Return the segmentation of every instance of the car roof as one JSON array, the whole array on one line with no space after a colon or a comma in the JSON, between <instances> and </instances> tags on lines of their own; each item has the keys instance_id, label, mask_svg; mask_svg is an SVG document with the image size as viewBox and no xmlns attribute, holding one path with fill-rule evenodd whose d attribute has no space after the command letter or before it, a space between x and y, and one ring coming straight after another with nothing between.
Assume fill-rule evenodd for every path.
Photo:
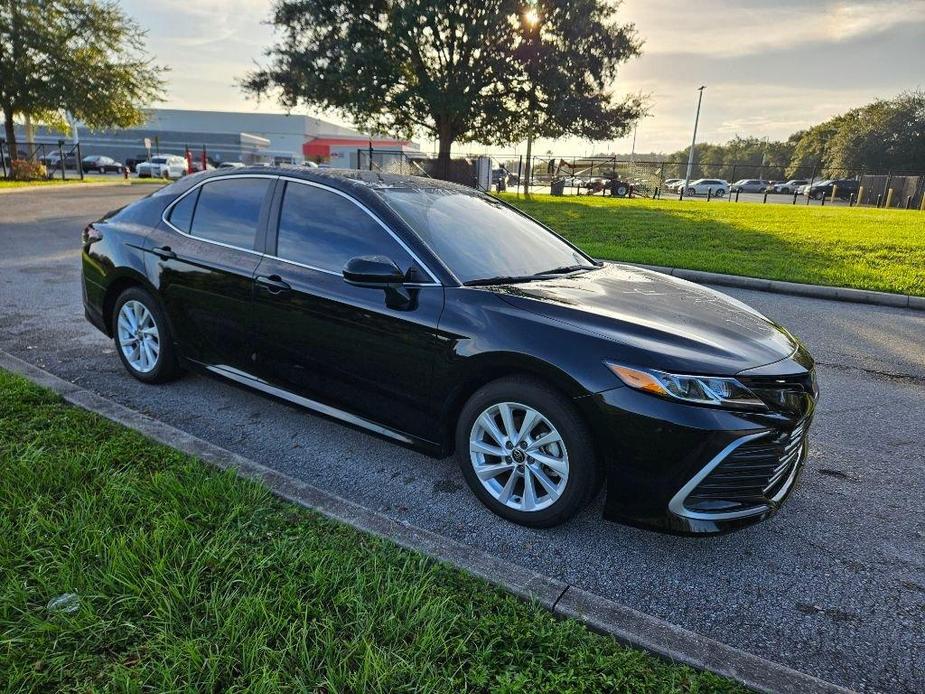
<instances>
[{"instance_id":1,"label":"car roof","mask_svg":"<svg viewBox=\"0 0 925 694\"><path fill-rule=\"evenodd\" d=\"M212 177L259 175L276 175L300 179L321 184L365 197L364 192L368 193L389 189L442 189L472 194L476 192L474 188L433 178L355 169L317 168L283 164L270 166L254 165L229 169L217 169L195 174L197 182Z\"/></svg>"}]
</instances>

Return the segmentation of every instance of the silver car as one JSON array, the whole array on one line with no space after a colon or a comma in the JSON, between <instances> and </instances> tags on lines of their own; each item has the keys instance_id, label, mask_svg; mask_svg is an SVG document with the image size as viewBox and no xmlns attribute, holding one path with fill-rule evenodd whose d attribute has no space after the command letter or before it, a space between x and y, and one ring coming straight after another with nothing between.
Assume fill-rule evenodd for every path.
<instances>
[{"instance_id":1,"label":"silver car","mask_svg":"<svg viewBox=\"0 0 925 694\"><path fill-rule=\"evenodd\" d=\"M762 193L769 188L770 182L762 179L741 179L733 183L730 189L732 192L755 193Z\"/></svg>"}]
</instances>

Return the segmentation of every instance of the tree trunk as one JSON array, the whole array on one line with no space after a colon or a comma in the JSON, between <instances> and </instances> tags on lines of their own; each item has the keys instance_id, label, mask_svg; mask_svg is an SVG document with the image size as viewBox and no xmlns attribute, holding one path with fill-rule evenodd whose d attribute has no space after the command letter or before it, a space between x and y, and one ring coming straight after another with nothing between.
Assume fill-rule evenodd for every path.
<instances>
[{"instance_id":1,"label":"tree trunk","mask_svg":"<svg viewBox=\"0 0 925 694\"><path fill-rule=\"evenodd\" d=\"M13 119L12 106L4 105L3 111L5 122L5 129L7 146L11 160L18 160L18 150Z\"/></svg>"},{"instance_id":2,"label":"tree trunk","mask_svg":"<svg viewBox=\"0 0 925 694\"><path fill-rule=\"evenodd\" d=\"M532 146L533 138L532 133L528 136L527 142L526 159L526 163L524 171L523 188L525 197L529 197L529 184L532 173Z\"/></svg>"},{"instance_id":3,"label":"tree trunk","mask_svg":"<svg viewBox=\"0 0 925 694\"><path fill-rule=\"evenodd\" d=\"M450 171L450 156L452 143L454 138L452 131L447 121L443 119L438 119L438 135L439 145L437 165L437 177L443 180L448 180Z\"/></svg>"}]
</instances>

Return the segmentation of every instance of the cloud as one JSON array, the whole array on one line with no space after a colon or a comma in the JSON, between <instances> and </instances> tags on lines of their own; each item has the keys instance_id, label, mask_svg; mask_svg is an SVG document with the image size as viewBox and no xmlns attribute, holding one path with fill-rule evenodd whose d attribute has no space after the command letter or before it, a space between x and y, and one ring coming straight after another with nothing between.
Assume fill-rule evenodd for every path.
<instances>
[{"instance_id":1,"label":"cloud","mask_svg":"<svg viewBox=\"0 0 925 694\"><path fill-rule=\"evenodd\" d=\"M835 44L883 33L900 26L925 22L925 1L901 2L884 0L876 2L852 2L844 0L812 3L781 0L777 2L738 1L726 3L686 3L682 1L652 0L627 0L620 11L621 20L634 22L645 41L644 51L648 54L701 54L731 56L776 52L810 44Z\"/></svg>"}]
</instances>

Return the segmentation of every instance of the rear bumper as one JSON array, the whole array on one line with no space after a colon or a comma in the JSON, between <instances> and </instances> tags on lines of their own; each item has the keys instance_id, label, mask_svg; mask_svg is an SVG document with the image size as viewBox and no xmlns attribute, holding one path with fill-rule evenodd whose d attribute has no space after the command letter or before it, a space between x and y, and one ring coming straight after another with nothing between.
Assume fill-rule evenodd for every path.
<instances>
[{"instance_id":1,"label":"rear bumper","mask_svg":"<svg viewBox=\"0 0 925 694\"><path fill-rule=\"evenodd\" d=\"M82 296L85 314L86 319L99 330L110 337L110 329L107 325L103 313L103 309L105 293L104 287L86 278L86 274L82 273Z\"/></svg>"},{"instance_id":2,"label":"rear bumper","mask_svg":"<svg viewBox=\"0 0 925 694\"><path fill-rule=\"evenodd\" d=\"M775 513L795 487L807 455L806 435L812 416L812 399L807 398L807 411L793 415L728 411L668 401L623 386L577 400L591 424L600 457L606 462L607 494L603 516L610 520L670 533L692 535L725 533L765 520ZM754 489L746 477L752 468L768 471L769 478L779 466L773 459L779 450L781 463L785 463L773 485L757 484ZM732 481L728 499L723 498L725 481ZM798 442L791 445L789 436L797 428Z\"/></svg>"}]
</instances>

